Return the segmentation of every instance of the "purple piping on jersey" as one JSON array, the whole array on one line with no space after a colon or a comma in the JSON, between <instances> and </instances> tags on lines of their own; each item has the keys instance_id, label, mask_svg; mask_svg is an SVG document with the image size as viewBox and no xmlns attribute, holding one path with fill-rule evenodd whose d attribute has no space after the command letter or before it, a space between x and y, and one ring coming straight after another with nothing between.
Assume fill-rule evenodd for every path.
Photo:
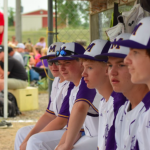
<instances>
[{"instance_id":1,"label":"purple piping on jersey","mask_svg":"<svg viewBox=\"0 0 150 150\"><path fill-rule=\"evenodd\" d=\"M117 93L113 91L111 95L113 98L114 115L113 125L111 126L108 132L108 135L106 143L106 150L113 150L117 149L115 138L115 120L119 109L123 104L124 106L124 104L127 100L122 93Z\"/></svg>"},{"instance_id":2,"label":"purple piping on jersey","mask_svg":"<svg viewBox=\"0 0 150 150\"><path fill-rule=\"evenodd\" d=\"M129 130L129 136L130 134L130 126L136 121L134 120L130 123Z\"/></svg>"},{"instance_id":3,"label":"purple piping on jersey","mask_svg":"<svg viewBox=\"0 0 150 150\"><path fill-rule=\"evenodd\" d=\"M90 104L92 103L87 100L83 99L77 99L75 102L75 103L81 101L83 101L89 104L93 109L96 113L98 113L98 109L92 104Z\"/></svg>"},{"instance_id":4,"label":"purple piping on jersey","mask_svg":"<svg viewBox=\"0 0 150 150\"><path fill-rule=\"evenodd\" d=\"M54 112L47 109L46 112L47 112L54 115L56 114Z\"/></svg>"},{"instance_id":5,"label":"purple piping on jersey","mask_svg":"<svg viewBox=\"0 0 150 150\"><path fill-rule=\"evenodd\" d=\"M126 116L126 111L125 110L128 103L128 101L125 105L124 109L124 113Z\"/></svg>"},{"instance_id":6,"label":"purple piping on jersey","mask_svg":"<svg viewBox=\"0 0 150 150\"><path fill-rule=\"evenodd\" d=\"M88 128L85 126L88 131L90 135L90 137L93 137L90 132Z\"/></svg>"}]
</instances>

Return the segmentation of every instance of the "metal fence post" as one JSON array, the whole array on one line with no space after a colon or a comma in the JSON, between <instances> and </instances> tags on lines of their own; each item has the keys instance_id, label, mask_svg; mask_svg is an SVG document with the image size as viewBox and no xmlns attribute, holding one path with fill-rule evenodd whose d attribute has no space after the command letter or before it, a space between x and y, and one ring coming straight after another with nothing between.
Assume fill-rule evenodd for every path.
<instances>
[{"instance_id":1,"label":"metal fence post","mask_svg":"<svg viewBox=\"0 0 150 150\"><path fill-rule=\"evenodd\" d=\"M49 31L53 31L53 0L48 0L48 47L49 46L53 43L53 34L54 33L50 32ZM49 80L49 96L51 94L52 84L52 80ZM48 74L50 78L53 78L53 76L49 69L48 70Z\"/></svg>"}]
</instances>

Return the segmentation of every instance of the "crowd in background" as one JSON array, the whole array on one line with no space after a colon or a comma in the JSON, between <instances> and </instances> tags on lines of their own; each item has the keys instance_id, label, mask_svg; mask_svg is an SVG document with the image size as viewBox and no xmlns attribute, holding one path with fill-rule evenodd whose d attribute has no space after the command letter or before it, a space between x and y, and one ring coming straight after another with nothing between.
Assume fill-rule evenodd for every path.
<instances>
[{"instance_id":1,"label":"crowd in background","mask_svg":"<svg viewBox=\"0 0 150 150\"><path fill-rule=\"evenodd\" d=\"M12 40L10 41L8 41L8 46L12 48L12 49L13 50L9 51L9 55L13 57L19 61L19 62L25 66L27 65L31 68L32 66L37 67L43 68L44 66L46 67L48 67L48 64L45 60L43 63L40 61L40 57L45 56L47 54L47 50L48 48L46 46L45 38L43 37L40 38L38 42L34 45L32 44L30 40L29 39L29 43L18 43L15 38L15 36L12 36ZM29 57L29 62L28 60ZM43 64L44 62L44 65Z\"/></svg>"}]
</instances>

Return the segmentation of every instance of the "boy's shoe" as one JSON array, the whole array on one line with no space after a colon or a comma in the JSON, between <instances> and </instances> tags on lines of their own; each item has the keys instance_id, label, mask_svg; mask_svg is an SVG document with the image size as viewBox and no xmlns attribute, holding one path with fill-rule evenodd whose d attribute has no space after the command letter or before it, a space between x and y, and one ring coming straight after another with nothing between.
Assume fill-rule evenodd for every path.
<instances>
[{"instance_id":1,"label":"boy's shoe","mask_svg":"<svg viewBox=\"0 0 150 150\"><path fill-rule=\"evenodd\" d=\"M6 122L1 121L0 124L0 129L3 129L7 128Z\"/></svg>"},{"instance_id":2,"label":"boy's shoe","mask_svg":"<svg viewBox=\"0 0 150 150\"><path fill-rule=\"evenodd\" d=\"M2 122L6 123L7 127L12 128L10 127L14 127L13 126L11 122L8 122L4 120Z\"/></svg>"},{"instance_id":3,"label":"boy's shoe","mask_svg":"<svg viewBox=\"0 0 150 150\"><path fill-rule=\"evenodd\" d=\"M3 129L8 128L12 128L13 127L12 123L8 122L7 122L4 120L0 122L0 128Z\"/></svg>"}]
</instances>

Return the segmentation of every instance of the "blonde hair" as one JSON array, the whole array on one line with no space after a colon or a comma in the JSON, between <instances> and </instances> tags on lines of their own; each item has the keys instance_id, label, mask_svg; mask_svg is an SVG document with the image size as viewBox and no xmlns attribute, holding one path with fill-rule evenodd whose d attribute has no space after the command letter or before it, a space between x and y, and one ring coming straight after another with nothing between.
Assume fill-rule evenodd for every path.
<instances>
[{"instance_id":1,"label":"blonde hair","mask_svg":"<svg viewBox=\"0 0 150 150\"><path fill-rule=\"evenodd\" d=\"M41 50L41 54L42 53L45 55L47 55L47 52L48 48L42 48Z\"/></svg>"},{"instance_id":2,"label":"blonde hair","mask_svg":"<svg viewBox=\"0 0 150 150\"><path fill-rule=\"evenodd\" d=\"M8 45L10 47L14 49L16 47L15 44L14 44L10 42Z\"/></svg>"},{"instance_id":3,"label":"blonde hair","mask_svg":"<svg viewBox=\"0 0 150 150\"><path fill-rule=\"evenodd\" d=\"M29 53L33 52L33 48L31 44L30 43L26 43L25 46L27 50L28 48L28 52L31 52Z\"/></svg>"}]
</instances>

